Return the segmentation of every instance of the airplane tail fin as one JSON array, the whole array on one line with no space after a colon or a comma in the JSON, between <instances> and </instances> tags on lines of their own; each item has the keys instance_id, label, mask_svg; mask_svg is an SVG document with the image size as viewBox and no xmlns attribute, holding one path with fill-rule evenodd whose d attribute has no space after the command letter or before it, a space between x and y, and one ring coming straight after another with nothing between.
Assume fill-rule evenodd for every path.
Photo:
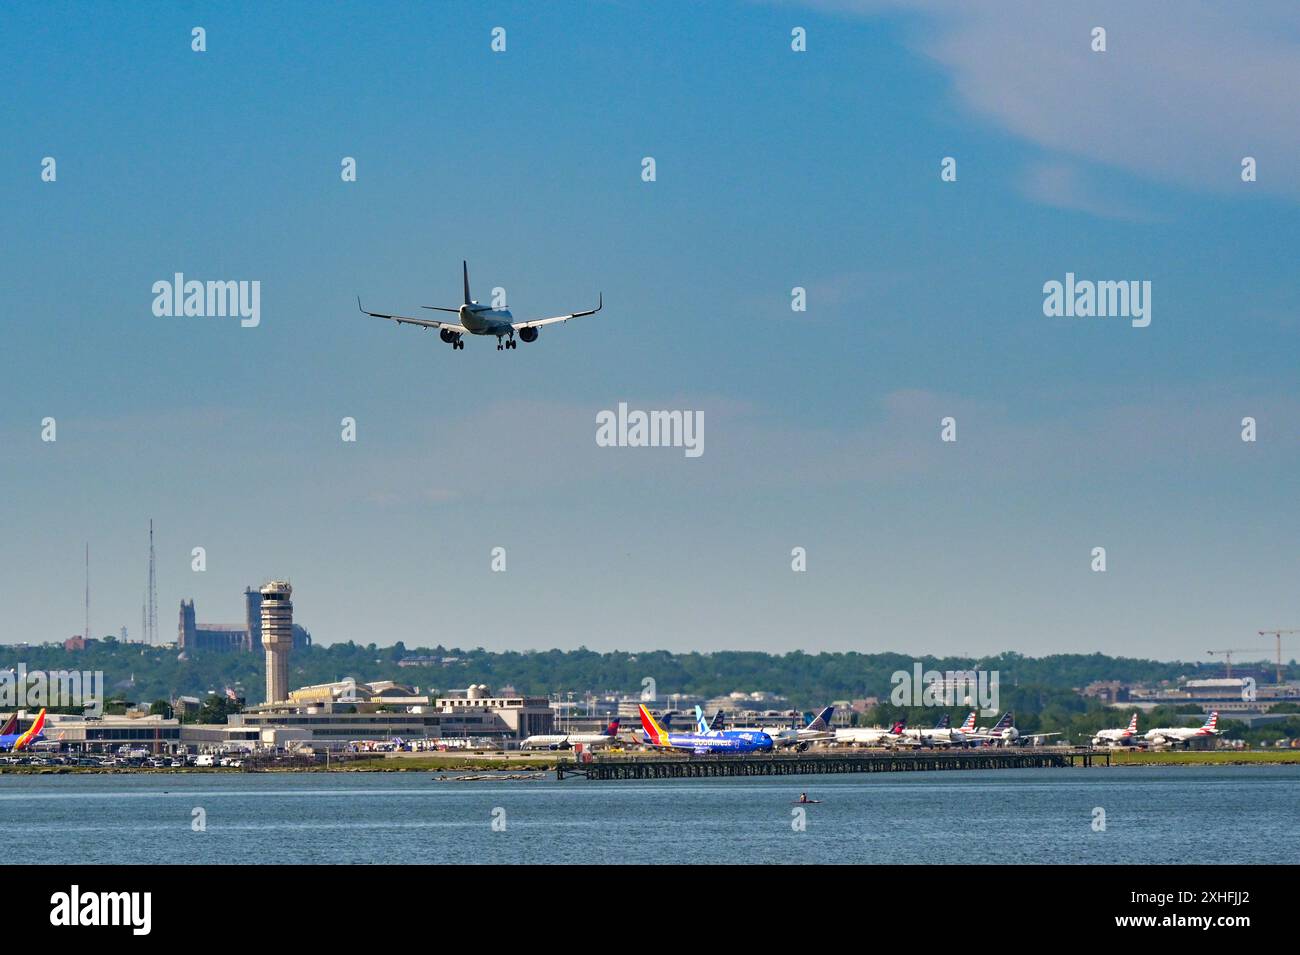
<instances>
[{"instance_id":1,"label":"airplane tail fin","mask_svg":"<svg viewBox=\"0 0 1300 955\"><path fill-rule=\"evenodd\" d=\"M1014 715L1012 711L1007 711L998 721L993 728L991 732L998 733L1013 726L1014 720Z\"/></svg>"},{"instance_id":2,"label":"airplane tail fin","mask_svg":"<svg viewBox=\"0 0 1300 955\"><path fill-rule=\"evenodd\" d=\"M43 728L46 717L46 709L42 708L32 726L16 740L13 747L13 751L16 752L24 748L34 740L39 737Z\"/></svg>"},{"instance_id":3,"label":"airplane tail fin","mask_svg":"<svg viewBox=\"0 0 1300 955\"><path fill-rule=\"evenodd\" d=\"M708 732L709 726L705 718L702 708L697 704L695 707L696 727L696 731L701 734Z\"/></svg>"},{"instance_id":4,"label":"airplane tail fin","mask_svg":"<svg viewBox=\"0 0 1300 955\"><path fill-rule=\"evenodd\" d=\"M960 728L960 732L967 733L972 732L975 728L977 713L976 711L971 711L966 718Z\"/></svg>"},{"instance_id":5,"label":"airplane tail fin","mask_svg":"<svg viewBox=\"0 0 1300 955\"><path fill-rule=\"evenodd\" d=\"M644 705L639 705L639 713L643 729L650 743L657 746L666 744L666 734Z\"/></svg>"},{"instance_id":6,"label":"airplane tail fin","mask_svg":"<svg viewBox=\"0 0 1300 955\"><path fill-rule=\"evenodd\" d=\"M806 729L822 731L829 729L830 724L833 714L834 706L828 706L819 712L808 725Z\"/></svg>"},{"instance_id":7,"label":"airplane tail fin","mask_svg":"<svg viewBox=\"0 0 1300 955\"><path fill-rule=\"evenodd\" d=\"M949 714L945 713L939 718L934 728L941 730L950 728L950 718Z\"/></svg>"},{"instance_id":8,"label":"airplane tail fin","mask_svg":"<svg viewBox=\"0 0 1300 955\"><path fill-rule=\"evenodd\" d=\"M17 733L18 722L16 711L4 724L0 729L0 735L12 735Z\"/></svg>"},{"instance_id":9,"label":"airplane tail fin","mask_svg":"<svg viewBox=\"0 0 1300 955\"><path fill-rule=\"evenodd\" d=\"M1138 715L1136 710L1132 715L1126 731L1129 734L1136 734L1138 727Z\"/></svg>"},{"instance_id":10,"label":"airplane tail fin","mask_svg":"<svg viewBox=\"0 0 1300 955\"><path fill-rule=\"evenodd\" d=\"M611 737L617 736L619 730L620 722L620 718L615 718L608 724L604 735Z\"/></svg>"},{"instance_id":11,"label":"airplane tail fin","mask_svg":"<svg viewBox=\"0 0 1300 955\"><path fill-rule=\"evenodd\" d=\"M463 278L464 300L464 304L467 305L471 304L471 298L468 277L467 260L463 260Z\"/></svg>"},{"instance_id":12,"label":"airplane tail fin","mask_svg":"<svg viewBox=\"0 0 1300 955\"><path fill-rule=\"evenodd\" d=\"M890 733L893 735L901 735L906 727L906 720L898 720L891 726Z\"/></svg>"},{"instance_id":13,"label":"airplane tail fin","mask_svg":"<svg viewBox=\"0 0 1300 955\"><path fill-rule=\"evenodd\" d=\"M724 711L720 708L715 714L708 728L711 730L720 731L723 729L724 719Z\"/></svg>"},{"instance_id":14,"label":"airplane tail fin","mask_svg":"<svg viewBox=\"0 0 1300 955\"><path fill-rule=\"evenodd\" d=\"M1210 732L1217 732L1217 726L1219 715L1218 711L1216 709L1215 711L1211 711L1202 728L1203 729Z\"/></svg>"}]
</instances>

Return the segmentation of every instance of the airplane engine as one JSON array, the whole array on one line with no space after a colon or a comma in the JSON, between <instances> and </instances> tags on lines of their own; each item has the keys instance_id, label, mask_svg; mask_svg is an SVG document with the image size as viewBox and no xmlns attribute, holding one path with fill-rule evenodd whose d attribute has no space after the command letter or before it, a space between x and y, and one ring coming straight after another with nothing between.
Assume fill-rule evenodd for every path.
<instances>
[{"instance_id":1,"label":"airplane engine","mask_svg":"<svg viewBox=\"0 0 1300 955\"><path fill-rule=\"evenodd\" d=\"M441 340L445 343L451 344L455 342L459 336L453 331L444 327L439 333Z\"/></svg>"},{"instance_id":2,"label":"airplane engine","mask_svg":"<svg viewBox=\"0 0 1300 955\"><path fill-rule=\"evenodd\" d=\"M524 342L529 343L533 342L538 338L539 330L534 327L526 327L519 330L519 336Z\"/></svg>"}]
</instances>

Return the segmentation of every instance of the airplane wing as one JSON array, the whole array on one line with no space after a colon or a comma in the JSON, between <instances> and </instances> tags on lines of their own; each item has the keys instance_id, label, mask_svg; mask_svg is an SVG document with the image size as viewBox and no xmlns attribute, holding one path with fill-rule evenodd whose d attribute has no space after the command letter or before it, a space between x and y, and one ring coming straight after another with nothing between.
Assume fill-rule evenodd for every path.
<instances>
[{"instance_id":1,"label":"airplane wing","mask_svg":"<svg viewBox=\"0 0 1300 955\"><path fill-rule=\"evenodd\" d=\"M427 328L446 329L462 334L467 333L466 329L458 323L452 322L444 322L383 313L370 312L362 306L360 298L358 296L358 305L361 312L367 315L392 320L399 324L411 324Z\"/></svg>"},{"instance_id":2,"label":"airplane wing","mask_svg":"<svg viewBox=\"0 0 1300 955\"><path fill-rule=\"evenodd\" d=\"M601 294L598 301L598 306L594 309L546 318L513 323L512 328L517 331L526 328L534 328L557 323L566 322L571 319L594 314L603 308L603 294Z\"/></svg>"}]
</instances>

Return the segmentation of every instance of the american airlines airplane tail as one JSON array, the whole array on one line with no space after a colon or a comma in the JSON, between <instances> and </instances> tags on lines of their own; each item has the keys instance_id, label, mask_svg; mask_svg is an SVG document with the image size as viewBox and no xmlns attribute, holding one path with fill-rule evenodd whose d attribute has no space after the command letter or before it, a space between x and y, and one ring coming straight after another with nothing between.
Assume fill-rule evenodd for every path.
<instances>
[{"instance_id":1,"label":"american airlines airplane tail","mask_svg":"<svg viewBox=\"0 0 1300 955\"><path fill-rule=\"evenodd\" d=\"M1136 711L1132 715L1131 719L1126 730L1127 734L1134 735L1138 732L1138 715Z\"/></svg>"},{"instance_id":2,"label":"american airlines airplane tail","mask_svg":"<svg viewBox=\"0 0 1300 955\"><path fill-rule=\"evenodd\" d=\"M1211 711L1205 723L1201 728L1202 734L1212 734L1217 733L1217 726L1219 715L1218 711Z\"/></svg>"},{"instance_id":3,"label":"american airlines airplane tail","mask_svg":"<svg viewBox=\"0 0 1300 955\"><path fill-rule=\"evenodd\" d=\"M977 716L977 711L971 711L961 725L959 731L965 734L974 732Z\"/></svg>"}]
</instances>

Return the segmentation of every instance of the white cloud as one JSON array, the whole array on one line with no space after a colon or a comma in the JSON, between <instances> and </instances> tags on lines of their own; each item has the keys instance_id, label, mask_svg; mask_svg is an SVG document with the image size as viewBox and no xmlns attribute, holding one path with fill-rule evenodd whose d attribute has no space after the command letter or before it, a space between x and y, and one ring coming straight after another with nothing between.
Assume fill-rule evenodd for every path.
<instances>
[{"instance_id":1,"label":"white cloud","mask_svg":"<svg viewBox=\"0 0 1300 955\"><path fill-rule=\"evenodd\" d=\"M815 0L814 6L865 15L913 11L922 17L914 45L950 75L954 94L974 112L1049 153L1059 178L1064 163L1095 163L1163 184L1219 192L1245 188L1297 198L1300 180L1291 174L1300 158L1300 64L1296 43L1300 32L1300 4L1273 2L1238 4L1183 2L1062 4L1023 0L959 4L937 0ZM1039 175L1037 198L1078 209L1095 205L1059 185L1052 191ZM1260 180L1247 188L1240 180L1240 160L1248 154L1259 160ZM1090 47L1091 30L1098 25L1107 29L1108 52L1095 54Z\"/></svg>"}]
</instances>

